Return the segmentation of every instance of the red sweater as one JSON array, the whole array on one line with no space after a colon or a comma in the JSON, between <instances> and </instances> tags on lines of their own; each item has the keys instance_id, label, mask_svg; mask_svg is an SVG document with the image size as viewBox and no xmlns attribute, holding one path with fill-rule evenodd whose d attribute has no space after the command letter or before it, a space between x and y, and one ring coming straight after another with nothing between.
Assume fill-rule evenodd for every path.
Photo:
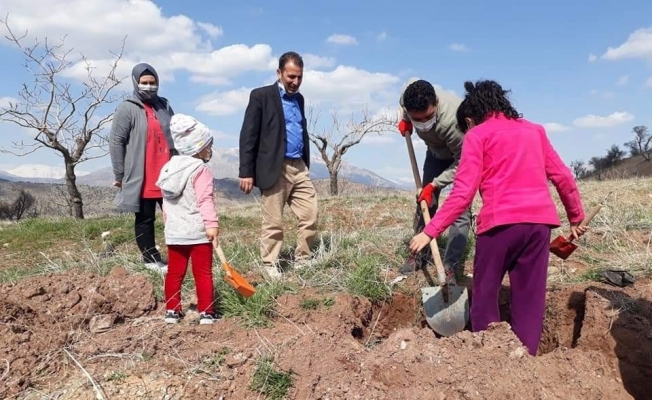
<instances>
[{"instance_id":1,"label":"red sweater","mask_svg":"<svg viewBox=\"0 0 652 400\"><path fill-rule=\"evenodd\" d=\"M145 153L145 158L144 179L141 191L141 197L147 199L162 198L162 194L160 189L156 184L162 168L170 158L169 148L161 125L151 105L145 103L145 109L147 120L147 137Z\"/></svg>"},{"instance_id":2,"label":"red sweater","mask_svg":"<svg viewBox=\"0 0 652 400\"><path fill-rule=\"evenodd\" d=\"M477 235L497 226L520 223L534 223L560 226L560 220L548 186L548 180L555 186L571 223L578 223L584 219L583 207L577 185L570 170L561 159L551 144L543 127L523 119L511 120L502 115L488 119L483 123L473 128L465 135L460 162L451 193L423 231L431 237L437 237L456 220L472 202L478 189L482 198L482 206L477 219Z\"/></svg>"}]
</instances>

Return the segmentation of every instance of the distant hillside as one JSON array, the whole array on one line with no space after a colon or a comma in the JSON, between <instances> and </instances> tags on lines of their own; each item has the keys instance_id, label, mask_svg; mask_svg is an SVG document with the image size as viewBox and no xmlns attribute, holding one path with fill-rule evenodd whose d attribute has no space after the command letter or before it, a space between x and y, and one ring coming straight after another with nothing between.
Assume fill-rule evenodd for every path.
<instances>
[{"instance_id":1,"label":"distant hillside","mask_svg":"<svg viewBox=\"0 0 652 400\"><path fill-rule=\"evenodd\" d=\"M615 166L603 171L599 175L596 171L590 170L582 179L595 179L599 177L606 179L614 179L638 177L652 177L652 161L647 161L641 156L632 157L626 158L621 161Z\"/></svg>"},{"instance_id":2,"label":"distant hillside","mask_svg":"<svg viewBox=\"0 0 652 400\"><path fill-rule=\"evenodd\" d=\"M61 184L10 181L0 177L0 202L13 201L21 189L26 190L37 198L37 205L41 215L66 215L66 204L64 196L65 186ZM85 215L90 216L98 216L114 214L118 211L113 204L117 189L109 186L96 186L80 184L79 188L83 198ZM228 205L236 203L248 203L259 200L260 195L257 189L247 196L239 188L239 180L231 178L215 179L215 198L218 205ZM342 195L350 195L375 193L381 195L391 193L403 193L396 189L365 185L345 180L340 180L340 191ZM319 197L325 197L329 195L329 180L317 179L314 183Z\"/></svg>"},{"instance_id":3,"label":"distant hillside","mask_svg":"<svg viewBox=\"0 0 652 400\"><path fill-rule=\"evenodd\" d=\"M234 179L238 177L239 173L239 158L237 149L215 149L209 165L216 179L229 178ZM339 176L344 179L359 184L388 188L403 189L403 185L384 178L371 171L351 165L347 163L343 163ZM78 177L78 182L84 184L96 186L109 186L113 180L113 176L111 167L105 167L87 175ZM316 180L329 178L327 167L321 158L313 156L310 170L312 179Z\"/></svg>"}]
</instances>

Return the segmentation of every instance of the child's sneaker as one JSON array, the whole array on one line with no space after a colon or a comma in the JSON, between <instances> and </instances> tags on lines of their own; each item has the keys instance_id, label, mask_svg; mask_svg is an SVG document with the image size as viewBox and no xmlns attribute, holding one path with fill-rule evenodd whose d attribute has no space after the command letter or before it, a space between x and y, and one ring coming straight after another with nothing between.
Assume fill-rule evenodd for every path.
<instances>
[{"instance_id":1,"label":"child's sneaker","mask_svg":"<svg viewBox=\"0 0 652 400\"><path fill-rule=\"evenodd\" d=\"M161 273L163 275L167 275L168 265L161 261L154 261L156 262L145 263L145 267L148 269Z\"/></svg>"},{"instance_id":2,"label":"child's sneaker","mask_svg":"<svg viewBox=\"0 0 652 400\"><path fill-rule=\"evenodd\" d=\"M212 324L221 318L220 317L217 313L209 313L201 312L200 315L199 324L202 325Z\"/></svg>"},{"instance_id":3,"label":"child's sneaker","mask_svg":"<svg viewBox=\"0 0 652 400\"><path fill-rule=\"evenodd\" d=\"M175 324L179 322L184 316L184 315L181 311L167 310L165 318L165 322L169 324Z\"/></svg>"}]
</instances>

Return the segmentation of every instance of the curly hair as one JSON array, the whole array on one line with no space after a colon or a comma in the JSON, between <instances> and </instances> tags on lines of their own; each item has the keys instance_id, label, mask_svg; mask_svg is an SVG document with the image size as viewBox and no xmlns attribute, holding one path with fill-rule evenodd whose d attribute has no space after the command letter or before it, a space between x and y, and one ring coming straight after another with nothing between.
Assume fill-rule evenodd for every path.
<instances>
[{"instance_id":1,"label":"curly hair","mask_svg":"<svg viewBox=\"0 0 652 400\"><path fill-rule=\"evenodd\" d=\"M427 110L429 106L433 106L436 104L437 98L434 87L428 82L424 80L418 80L408 85L403 94L403 105L408 112L419 112Z\"/></svg>"},{"instance_id":2,"label":"curly hair","mask_svg":"<svg viewBox=\"0 0 652 400\"><path fill-rule=\"evenodd\" d=\"M517 119L523 117L512 105L507 96L511 91L505 90L496 81L490 80L482 80L475 83L468 81L464 82L464 87L467 92L464 99L458 108L456 115L459 128L464 132L468 131L468 126L464 118L471 118L476 124L480 124L490 117L495 115L502 114L509 119Z\"/></svg>"}]
</instances>

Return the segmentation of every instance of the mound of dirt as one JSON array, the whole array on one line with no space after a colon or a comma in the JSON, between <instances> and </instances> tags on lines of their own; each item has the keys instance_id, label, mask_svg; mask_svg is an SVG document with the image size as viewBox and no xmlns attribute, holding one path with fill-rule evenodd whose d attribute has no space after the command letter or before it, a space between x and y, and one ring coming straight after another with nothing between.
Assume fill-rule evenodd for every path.
<instances>
[{"instance_id":1,"label":"mound of dirt","mask_svg":"<svg viewBox=\"0 0 652 400\"><path fill-rule=\"evenodd\" d=\"M38 277L0 288L0 304L4 309L0 342L8 366L3 375L6 386L0 389L3 398L34 388L57 399L86 399L97 389L110 399L157 398L211 398L238 399L259 397L250 386L260 359L272 356L275 370L289 372L293 382L287 398L331 399L621 399L644 398L644 385L650 381L652 294L644 284L624 290L594 286L578 286L550 292L541 356L531 357L504 321L481 333L464 332L449 338L438 338L424 324L419 311L420 299L398 294L390 301L378 305L344 294L323 294L311 289L277 299L275 326L264 329L245 329L236 318L225 319L212 326L198 326L194 317L173 326L164 325L161 308L156 308L152 285L142 276L128 276L124 270L116 269L107 277L73 274ZM95 390L85 372L92 377Z\"/></svg>"},{"instance_id":2,"label":"mound of dirt","mask_svg":"<svg viewBox=\"0 0 652 400\"><path fill-rule=\"evenodd\" d=\"M26 279L15 285L7 285L0 287L0 343L0 359L6 360L5 383L0 389L0 397L5 398L20 392L27 387L46 382L60 371L65 360L61 351L95 332L110 330L113 324L139 317L156 307L152 284L144 276L131 276L124 269L116 267L107 278L88 274L68 273L64 275L51 275Z\"/></svg>"}]
</instances>

